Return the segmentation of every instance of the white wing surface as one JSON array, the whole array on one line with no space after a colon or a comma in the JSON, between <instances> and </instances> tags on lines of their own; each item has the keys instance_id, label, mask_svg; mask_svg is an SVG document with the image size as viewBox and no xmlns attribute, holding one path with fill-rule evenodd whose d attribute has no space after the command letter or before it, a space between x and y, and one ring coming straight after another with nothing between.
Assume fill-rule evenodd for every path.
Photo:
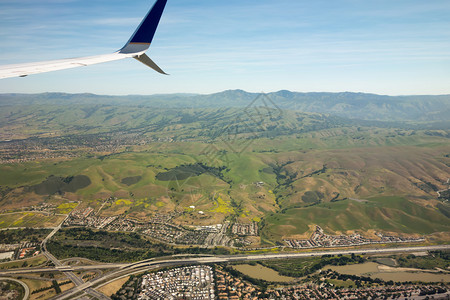
<instances>
[{"instance_id":1,"label":"white wing surface","mask_svg":"<svg viewBox=\"0 0 450 300\"><path fill-rule=\"evenodd\" d=\"M132 57L140 61L160 73L165 74L144 52L149 48L167 1L168 0L157 0L139 26L129 40L122 49L114 53L95 56L47 61L31 63L7 65L0 66L0 79L14 77L23 77L34 74L86 66L128 58Z\"/></svg>"}]
</instances>

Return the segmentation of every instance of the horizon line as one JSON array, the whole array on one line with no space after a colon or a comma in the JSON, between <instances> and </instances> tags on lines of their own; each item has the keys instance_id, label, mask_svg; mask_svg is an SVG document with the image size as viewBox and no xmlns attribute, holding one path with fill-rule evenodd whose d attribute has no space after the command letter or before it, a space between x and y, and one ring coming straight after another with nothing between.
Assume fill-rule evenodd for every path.
<instances>
[{"instance_id":1,"label":"horizon line","mask_svg":"<svg viewBox=\"0 0 450 300\"><path fill-rule=\"evenodd\" d=\"M0 93L0 95L31 95L54 94L77 95L109 96L110 97L122 97L153 96L181 95L204 96L224 93L227 92L243 92L249 94L275 94L281 92L287 92L301 94L316 94L320 93L331 94L358 94L371 95L393 97L402 97L425 96L450 96L450 92L445 94L380 94L371 92L351 91L295 91L283 89L277 91L263 92L265 91L258 92L248 91L241 89L228 89L220 91L208 93L177 92L169 93L140 94L100 94L89 92L69 93L71 92L42 92L28 93L12 92Z\"/></svg>"}]
</instances>

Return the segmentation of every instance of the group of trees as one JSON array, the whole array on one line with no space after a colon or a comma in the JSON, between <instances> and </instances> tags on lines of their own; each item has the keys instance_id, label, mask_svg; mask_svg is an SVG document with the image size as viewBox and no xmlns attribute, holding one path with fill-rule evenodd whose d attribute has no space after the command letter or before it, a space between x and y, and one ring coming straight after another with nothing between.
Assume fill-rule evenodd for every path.
<instances>
[{"instance_id":1,"label":"group of trees","mask_svg":"<svg viewBox=\"0 0 450 300\"><path fill-rule=\"evenodd\" d=\"M328 265L339 265L356 264L363 263L367 260L363 257L352 254L351 256L333 256L325 255L319 259L315 258L307 259L287 260L273 261L264 261L260 263L265 266L273 269L280 273L281 275L295 277L302 277L313 273L323 268Z\"/></svg>"},{"instance_id":2,"label":"group of trees","mask_svg":"<svg viewBox=\"0 0 450 300\"><path fill-rule=\"evenodd\" d=\"M23 228L25 229L12 229L4 230L0 231L0 243L7 244L14 244L24 242L29 242L38 243L48 235L51 230L45 229Z\"/></svg>"},{"instance_id":3,"label":"group of trees","mask_svg":"<svg viewBox=\"0 0 450 300\"><path fill-rule=\"evenodd\" d=\"M402 267L416 268L423 269L432 269L436 268L447 269L450 265L450 251L445 251L431 251L430 255L424 256L416 256L412 254L406 255L401 255L395 257L398 263Z\"/></svg>"},{"instance_id":4,"label":"group of trees","mask_svg":"<svg viewBox=\"0 0 450 300\"><path fill-rule=\"evenodd\" d=\"M162 243L146 239L138 233L110 232L102 230L95 230L88 228L71 228L69 229L63 229L58 232L54 239L47 243L47 249L58 258L83 257L94 260L104 262L129 262L138 261L155 257L176 254L212 254L223 255L230 254L230 250L222 247L209 248L193 247L176 247Z\"/></svg>"}]
</instances>

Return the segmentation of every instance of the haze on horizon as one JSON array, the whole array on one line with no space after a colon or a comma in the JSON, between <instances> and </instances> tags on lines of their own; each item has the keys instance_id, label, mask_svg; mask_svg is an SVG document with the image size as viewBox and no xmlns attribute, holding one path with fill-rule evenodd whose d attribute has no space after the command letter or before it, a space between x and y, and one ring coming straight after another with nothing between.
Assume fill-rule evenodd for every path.
<instances>
[{"instance_id":1,"label":"haze on horizon","mask_svg":"<svg viewBox=\"0 0 450 300\"><path fill-rule=\"evenodd\" d=\"M382 0L370 2L349 0L327 1L274 1L262 0L214 2L205 0L191 1L169 0L153 43L148 53L171 76L160 76L130 59L107 64L18 78L0 80L0 93L30 93L47 92L90 93L114 95L172 93L211 93L231 89L241 89L252 92L287 90L306 92L317 91L334 92L347 91L394 95L429 94L450 94L450 2L443 0L430 2L401 0L393 1ZM118 50L126 41L154 1L140 0L132 4L123 1L83 0L47 0L38 2L27 0L8 0L0 2L0 64L7 64L101 54Z\"/></svg>"}]
</instances>

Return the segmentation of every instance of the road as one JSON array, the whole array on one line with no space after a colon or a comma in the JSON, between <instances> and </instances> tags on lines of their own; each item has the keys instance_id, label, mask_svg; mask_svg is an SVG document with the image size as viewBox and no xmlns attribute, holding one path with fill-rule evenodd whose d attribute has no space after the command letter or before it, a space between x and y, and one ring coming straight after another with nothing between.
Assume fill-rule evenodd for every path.
<instances>
[{"instance_id":1,"label":"road","mask_svg":"<svg viewBox=\"0 0 450 300\"><path fill-rule=\"evenodd\" d=\"M4 278L0 277L0 280L4 280L13 281L20 284L23 288L24 288L25 292L23 300L25 300L29 298L30 292L29 287L23 282L19 280L11 278Z\"/></svg>"},{"instance_id":2,"label":"road","mask_svg":"<svg viewBox=\"0 0 450 300\"><path fill-rule=\"evenodd\" d=\"M65 219L56 227L52 231L46 238L42 241L41 246L42 253L55 265L55 269L63 272L66 276L68 278L73 282L76 287L83 285L84 281L73 273L73 272L70 268L64 267L62 263L47 250L46 245L47 241L53 237L62 226L65 221L69 216L68 214ZM106 300L110 299L110 298L99 292L89 288L87 288L82 291L98 299L102 299Z\"/></svg>"},{"instance_id":3,"label":"road","mask_svg":"<svg viewBox=\"0 0 450 300\"><path fill-rule=\"evenodd\" d=\"M109 299L106 296L92 289L115 280L120 277L157 268L197 264L217 263L243 261L252 261L276 259L301 258L329 255L373 254L393 253L404 252L417 252L441 250L450 250L450 245L439 245L437 246L407 247L393 248L371 249L338 250L332 251L315 251L299 253L275 253L244 255L228 255L216 256L188 257L172 259L162 259L164 260L152 259L144 260L139 262L126 264L122 263L118 264L108 264L81 266L59 266L51 268L19 269L0 271L0 276L8 276L17 275L23 273L36 273L60 271L65 273L66 275L71 272L101 269L117 269L112 272L106 274L101 277L92 280L88 282L78 282L75 287L59 295L57 299L71 299L75 296L84 292L101 299Z\"/></svg>"}]
</instances>

